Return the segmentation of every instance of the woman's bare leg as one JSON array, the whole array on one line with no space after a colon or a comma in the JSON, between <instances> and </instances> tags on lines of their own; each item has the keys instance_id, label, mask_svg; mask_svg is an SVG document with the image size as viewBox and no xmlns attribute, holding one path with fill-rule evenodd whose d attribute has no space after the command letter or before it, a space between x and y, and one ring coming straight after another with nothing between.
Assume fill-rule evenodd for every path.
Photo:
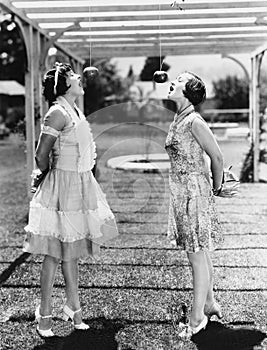
<instances>
[{"instance_id":1,"label":"woman's bare leg","mask_svg":"<svg viewBox=\"0 0 267 350\"><path fill-rule=\"evenodd\" d=\"M188 253L188 258L190 263L192 267L193 277L193 296L194 294L192 311L190 319L190 326L194 327L198 326L201 321L203 320L204 316L204 308L209 288L209 272L205 255L204 251L200 251L195 253Z\"/></svg>"},{"instance_id":2,"label":"woman's bare leg","mask_svg":"<svg viewBox=\"0 0 267 350\"><path fill-rule=\"evenodd\" d=\"M59 263L59 259L46 255L43 262L42 267L40 280L41 288L41 297L40 314L43 316L49 315L52 313L51 306L51 301L54 281L57 268ZM51 328L51 318L45 319L40 318L39 327L41 330L45 330Z\"/></svg>"},{"instance_id":3,"label":"woman's bare leg","mask_svg":"<svg viewBox=\"0 0 267 350\"><path fill-rule=\"evenodd\" d=\"M220 318L222 317L222 314L220 306L216 301L214 297L213 284L214 279L213 278L213 266L212 261L210 257L210 253L207 251L205 251L205 255L209 271L209 287L206 301L205 306L205 310L207 314L211 315L215 315Z\"/></svg>"},{"instance_id":4,"label":"woman's bare leg","mask_svg":"<svg viewBox=\"0 0 267 350\"><path fill-rule=\"evenodd\" d=\"M78 310L80 308L80 304L78 292L78 260L74 259L76 260L64 261L62 263L62 270L66 286L66 304L74 311ZM75 324L80 324L82 321L81 311L80 313L75 314L74 318Z\"/></svg>"},{"instance_id":5,"label":"woman's bare leg","mask_svg":"<svg viewBox=\"0 0 267 350\"><path fill-rule=\"evenodd\" d=\"M210 257L210 253L207 251L205 251L205 256L209 272L209 287L206 301L206 305L207 307L212 306L215 301L214 297L213 286L213 265Z\"/></svg>"}]
</instances>

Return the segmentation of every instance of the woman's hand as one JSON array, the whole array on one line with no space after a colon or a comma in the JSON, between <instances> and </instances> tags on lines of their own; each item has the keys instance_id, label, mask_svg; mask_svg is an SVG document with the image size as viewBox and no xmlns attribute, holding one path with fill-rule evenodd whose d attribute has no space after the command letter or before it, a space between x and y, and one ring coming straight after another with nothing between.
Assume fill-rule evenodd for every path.
<instances>
[{"instance_id":1,"label":"woman's hand","mask_svg":"<svg viewBox=\"0 0 267 350\"><path fill-rule=\"evenodd\" d=\"M219 190L215 191L214 195L218 196L223 197L229 198L237 196L239 192L239 188L240 184L239 180L235 174L231 171L230 172L231 167L231 165L228 169L224 170L223 175L223 182L221 187Z\"/></svg>"},{"instance_id":2,"label":"woman's hand","mask_svg":"<svg viewBox=\"0 0 267 350\"><path fill-rule=\"evenodd\" d=\"M222 184L222 188L219 194L217 195L220 197L231 198L237 196L239 192L239 187L240 183L236 181L235 181L230 183L230 182Z\"/></svg>"},{"instance_id":3,"label":"woman's hand","mask_svg":"<svg viewBox=\"0 0 267 350\"><path fill-rule=\"evenodd\" d=\"M46 171L42 171L39 169L34 169L31 176L32 179L31 184L31 193L35 193L40 184L42 183L45 177L49 170L49 169L44 170Z\"/></svg>"}]
</instances>

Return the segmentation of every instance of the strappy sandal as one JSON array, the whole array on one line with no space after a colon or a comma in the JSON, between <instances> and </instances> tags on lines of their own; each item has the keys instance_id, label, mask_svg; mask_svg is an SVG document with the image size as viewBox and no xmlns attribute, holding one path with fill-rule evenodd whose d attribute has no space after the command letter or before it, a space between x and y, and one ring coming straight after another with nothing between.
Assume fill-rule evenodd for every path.
<instances>
[{"instance_id":1,"label":"strappy sandal","mask_svg":"<svg viewBox=\"0 0 267 350\"><path fill-rule=\"evenodd\" d=\"M71 320L73 325L76 330L88 330L89 328L89 326L83 322L82 322L79 324L75 324L74 322L74 318L75 314L81 312L81 308L75 311L72 310L65 304L63 308L63 320L68 321L70 318Z\"/></svg>"},{"instance_id":2,"label":"strappy sandal","mask_svg":"<svg viewBox=\"0 0 267 350\"><path fill-rule=\"evenodd\" d=\"M40 313L40 305L36 308L35 313L35 319L37 323L37 325L36 329L38 334L43 338L47 338L55 336L51 328L47 329L48 330L43 330L39 328L39 323L41 319L45 319L52 318L52 315L50 315L42 316Z\"/></svg>"}]
</instances>

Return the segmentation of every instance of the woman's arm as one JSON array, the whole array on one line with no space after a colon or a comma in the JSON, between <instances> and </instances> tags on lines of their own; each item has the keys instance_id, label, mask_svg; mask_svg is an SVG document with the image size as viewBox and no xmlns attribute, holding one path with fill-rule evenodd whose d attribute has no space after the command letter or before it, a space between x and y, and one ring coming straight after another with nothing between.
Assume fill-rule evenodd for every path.
<instances>
[{"instance_id":1,"label":"woman's arm","mask_svg":"<svg viewBox=\"0 0 267 350\"><path fill-rule=\"evenodd\" d=\"M192 133L195 138L205 152L207 153L211 160L211 169L213 180L213 189L217 190L221 187L223 178L223 157L222 153L214 136L207 124L199 118L194 118L192 125Z\"/></svg>"},{"instance_id":2,"label":"woman's arm","mask_svg":"<svg viewBox=\"0 0 267 350\"><path fill-rule=\"evenodd\" d=\"M36 151L35 156L36 163L38 167L41 171L47 171L49 164L49 155L52 148L57 138L57 133L63 129L65 125L65 118L62 112L57 109L52 110L54 111L49 112L46 116L44 121L44 125L52 128L51 132L47 132L45 131L40 134Z\"/></svg>"}]
</instances>

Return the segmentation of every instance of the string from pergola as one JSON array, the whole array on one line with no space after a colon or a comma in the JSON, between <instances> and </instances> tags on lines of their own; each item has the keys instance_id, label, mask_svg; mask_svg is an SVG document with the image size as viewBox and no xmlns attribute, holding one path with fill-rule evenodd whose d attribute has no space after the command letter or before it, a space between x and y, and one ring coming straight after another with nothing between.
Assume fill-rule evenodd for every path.
<instances>
[{"instance_id":1,"label":"string from pergola","mask_svg":"<svg viewBox=\"0 0 267 350\"><path fill-rule=\"evenodd\" d=\"M161 7L160 0L159 0L158 7L158 14L159 32L159 70L155 71L153 76L153 80L157 83L164 83L168 80L168 76L167 72L162 70L164 59L162 61L162 52L161 33Z\"/></svg>"},{"instance_id":2,"label":"string from pergola","mask_svg":"<svg viewBox=\"0 0 267 350\"><path fill-rule=\"evenodd\" d=\"M97 67L92 66L92 44L91 25L91 8L90 3L89 1L88 10L89 10L88 14L88 18L89 22L88 21L89 27L89 50L89 66L85 67L83 71L83 75L86 80L88 81L92 81L99 75L99 71Z\"/></svg>"}]
</instances>

